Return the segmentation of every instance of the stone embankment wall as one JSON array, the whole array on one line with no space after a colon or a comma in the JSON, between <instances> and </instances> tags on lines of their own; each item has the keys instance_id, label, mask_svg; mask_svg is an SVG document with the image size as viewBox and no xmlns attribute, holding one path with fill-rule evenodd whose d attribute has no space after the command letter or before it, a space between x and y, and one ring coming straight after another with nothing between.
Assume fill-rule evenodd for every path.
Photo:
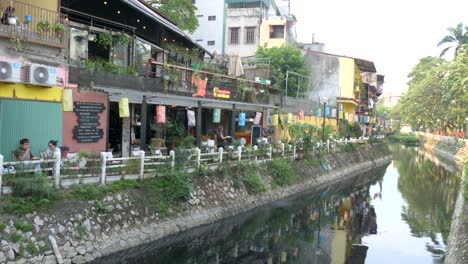
<instances>
[{"instance_id":1,"label":"stone embankment wall","mask_svg":"<svg viewBox=\"0 0 468 264\"><path fill-rule=\"evenodd\" d=\"M138 246L196 227L208 224L237 215L281 199L292 197L317 187L335 184L388 163L392 160L386 145L377 144L373 145L364 145L351 152L340 152L328 154L320 159L329 166L329 171L325 171L319 166L307 166L304 161L296 161L294 167L296 174L306 176L302 182L286 187L268 188L266 192L252 195L244 186L236 186L231 178L212 175L201 178L194 183L192 199L184 204L175 212L168 212L172 215L167 219L153 211L136 190L131 190L106 197L101 201L68 201L61 204L46 214L33 213L19 219L13 216L1 216L0 219L6 224L0 232L0 263L85 263L107 255ZM33 230L25 230L18 223L31 224ZM17 236L24 238L18 241L11 238ZM107 204L103 211L102 204Z\"/></svg>"},{"instance_id":2,"label":"stone embankment wall","mask_svg":"<svg viewBox=\"0 0 468 264\"><path fill-rule=\"evenodd\" d=\"M441 163L441 165L450 170L455 166L460 170L464 170L459 193L456 202L451 224L449 238L448 236L447 247L448 251L444 263L449 264L453 264L468 263L468 202L466 196L464 185L466 184L468 175L467 169L463 168L468 166L468 144L465 143L463 147L458 148L454 148L453 140L447 140L445 136L442 140L438 140L438 137L424 134L419 134L425 139L423 147L427 151L433 153L438 157L437 161Z\"/></svg>"}]
</instances>

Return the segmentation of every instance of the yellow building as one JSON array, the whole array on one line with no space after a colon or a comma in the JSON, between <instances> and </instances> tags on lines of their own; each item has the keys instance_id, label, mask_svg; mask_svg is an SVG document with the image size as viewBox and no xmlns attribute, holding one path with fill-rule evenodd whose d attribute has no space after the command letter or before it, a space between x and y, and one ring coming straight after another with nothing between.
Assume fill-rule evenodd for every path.
<instances>
[{"instance_id":1,"label":"yellow building","mask_svg":"<svg viewBox=\"0 0 468 264\"><path fill-rule=\"evenodd\" d=\"M337 102L343 104L343 112L348 115L354 115L356 107L359 105L359 99L362 92L362 81L361 74L359 68L354 59L345 57L340 57L339 76L339 97L337 98ZM355 120L351 118L349 119L352 123Z\"/></svg>"},{"instance_id":2,"label":"yellow building","mask_svg":"<svg viewBox=\"0 0 468 264\"><path fill-rule=\"evenodd\" d=\"M267 48L275 47L279 47L287 43L287 34L286 30L287 20L286 18L279 18L277 19L263 19L261 23L260 30L260 45L262 46L266 44Z\"/></svg>"}]
</instances>

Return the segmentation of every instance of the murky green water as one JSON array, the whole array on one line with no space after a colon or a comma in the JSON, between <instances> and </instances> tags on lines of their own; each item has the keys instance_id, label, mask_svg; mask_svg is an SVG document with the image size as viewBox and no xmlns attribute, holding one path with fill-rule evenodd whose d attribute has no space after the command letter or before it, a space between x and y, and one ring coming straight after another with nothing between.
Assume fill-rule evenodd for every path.
<instances>
[{"instance_id":1,"label":"murky green water","mask_svg":"<svg viewBox=\"0 0 468 264\"><path fill-rule=\"evenodd\" d=\"M189 231L184 234L114 255L96 262L101 263L174 263L181 264L230 263L234 264L318 263L413 263L443 263L446 242L449 231L451 219L459 184L459 177L436 165L415 148L392 146L394 157L392 164L349 180L339 185L315 190L310 193L291 200L281 201L223 222Z\"/></svg>"}]
</instances>

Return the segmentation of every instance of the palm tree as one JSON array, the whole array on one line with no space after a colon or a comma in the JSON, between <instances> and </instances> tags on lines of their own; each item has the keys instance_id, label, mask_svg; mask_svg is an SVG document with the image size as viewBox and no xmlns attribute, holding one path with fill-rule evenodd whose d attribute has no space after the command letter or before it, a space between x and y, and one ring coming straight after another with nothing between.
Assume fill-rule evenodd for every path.
<instances>
[{"instance_id":1,"label":"palm tree","mask_svg":"<svg viewBox=\"0 0 468 264\"><path fill-rule=\"evenodd\" d=\"M460 49L463 44L468 44L468 27L463 27L463 23L459 23L455 28L451 27L447 29L450 34L444 37L438 44L438 46L444 45L447 44L453 44L442 50L440 57L444 56L444 55L450 48L455 47L454 59L455 58L456 58Z\"/></svg>"}]
</instances>

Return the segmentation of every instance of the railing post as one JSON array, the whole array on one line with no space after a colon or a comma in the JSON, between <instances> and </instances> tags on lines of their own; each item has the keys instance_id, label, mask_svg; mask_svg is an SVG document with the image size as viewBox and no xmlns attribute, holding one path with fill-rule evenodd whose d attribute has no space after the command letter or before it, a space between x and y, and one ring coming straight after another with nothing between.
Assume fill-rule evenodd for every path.
<instances>
[{"instance_id":1,"label":"railing post","mask_svg":"<svg viewBox=\"0 0 468 264\"><path fill-rule=\"evenodd\" d=\"M201 163L201 152L200 148L197 147L196 150L197 167L198 168L200 167Z\"/></svg>"},{"instance_id":2,"label":"railing post","mask_svg":"<svg viewBox=\"0 0 468 264\"><path fill-rule=\"evenodd\" d=\"M103 152L101 152L101 163L102 161L101 168L101 185L105 185L106 183L106 173L107 157L107 153Z\"/></svg>"},{"instance_id":3,"label":"railing post","mask_svg":"<svg viewBox=\"0 0 468 264\"><path fill-rule=\"evenodd\" d=\"M2 183L3 170L4 156L0 154L0 197L2 194L2 190L3 186L2 188L3 184L2 186L3 181Z\"/></svg>"},{"instance_id":4,"label":"railing post","mask_svg":"<svg viewBox=\"0 0 468 264\"><path fill-rule=\"evenodd\" d=\"M330 152L330 141L331 140L327 139L327 152Z\"/></svg>"},{"instance_id":5,"label":"railing post","mask_svg":"<svg viewBox=\"0 0 468 264\"><path fill-rule=\"evenodd\" d=\"M222 163L223 161L223 154L224 150L221 146L219 149L219 162Z\"/></svg>"},{"instance_id":6,"label":"railing post","mask_svg":"<svg viewBox=\"0 0 468 264\"><path fill-rule=\"evenodd\" d=\"M60 176L61 172L60 169L61 159L61 155L57 153L56 158L55 156L54 167L54 171L53 171L55 187L58 189L60 188ZM3 168L1 165L0 168Z\"/></svg>"},{"instance_id":7,"label":"railing post","mask_svg":"<svg viewBox=\"0 0 468 264\"><path fill-rule=\"evenodd\" d=\"M283 143L281 143L281 145L282 157L286 156L285 155L285 144Z\"/></svg>"},{"instance_id":8,"label":"railing post","mask_svg":"<svg viewBox=\"0 0 468 264\"><path fill-rule=\"evenodd\" d=\"M242 150L242 146L239 146L237 150L238 152L238 160L241 161Z\"/></svg>"},{"instance_id":9,"label":"railing post","mask_svg":"<svg viewBox=\"0 0 468 264\"><path fill-rule=\"evenodd\" d=\"M292 160L295 160L296 158L296 144L294 144L293 147L293 156Z\"/></svg>"},{"instance_id":10,"label":"railing post","mask_svg":"<svg viewBox=\"0 0 468 264\"><path fill-rule=\"evenodd\" d=\"M272 160L272 156L273 148L271 144L270 143L269 150L269 160Z\"/></svg>"},{"instance_id":11,"label":"railing post","mask_svg":"<svg viewBox=\"0 0 468 264\"><path fill-rule=\"evenodd\" d=\"M175 151L173 150L170 151L171 161L171 167L174 168L175 166Z\"/></svg>"},{"instance_id":12,"label":"railing post","mask_svg":"<svg viewBox=\"0 0 468 264\"><path fill-rule=\"evenodd\" d=\"M141 150L139 154L140 160L140 173L139 177L140 179L144 179L144 167L145 155L145 151Z\"/></svg>"},{"instance_id":13,"label":"railing post","mask_svg":"<svg viewBox=\"0 0 468 264\"><path fill-rule=\"evenodd\" d=\"M254 157L256 158L254 158L256 162L258 161L258 157L257 153L258 147L256 144L253 148L254 153Z\"/></svg>"}]
</instances>

